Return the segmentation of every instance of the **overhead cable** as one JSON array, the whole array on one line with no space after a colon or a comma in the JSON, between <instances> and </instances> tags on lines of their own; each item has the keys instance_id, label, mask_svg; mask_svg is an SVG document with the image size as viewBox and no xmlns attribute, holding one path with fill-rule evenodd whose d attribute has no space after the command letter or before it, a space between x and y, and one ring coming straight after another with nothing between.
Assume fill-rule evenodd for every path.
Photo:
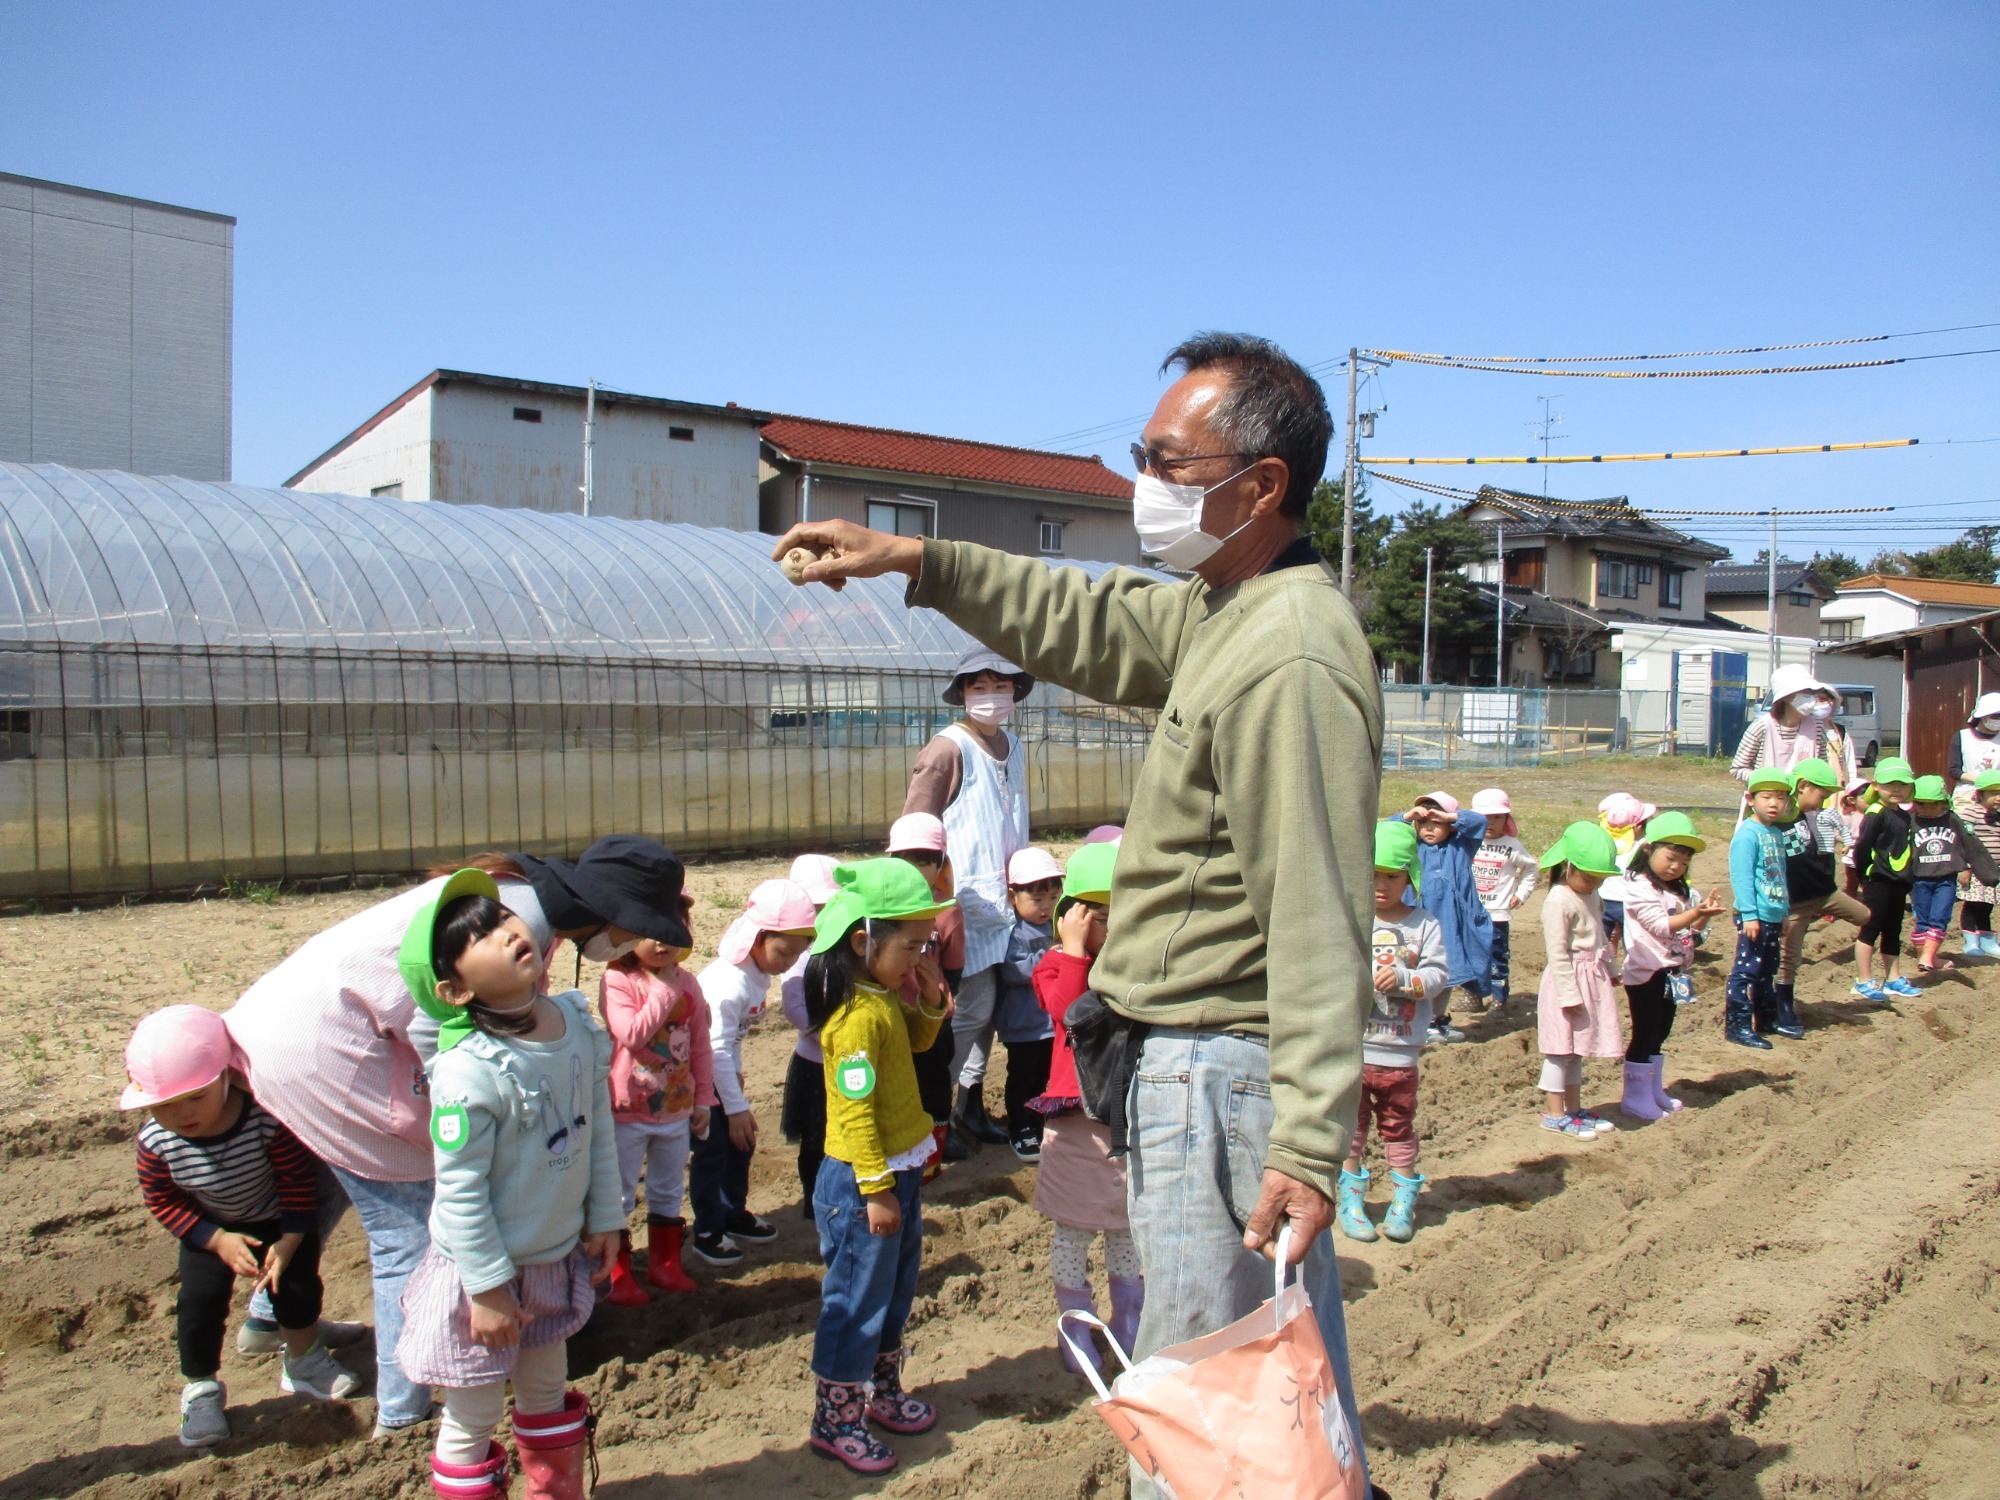
<instances>
[{"instance_id":1,"label":"overhead cable","mask_svg":"<svg viewBox=\"0 0 2000 1500\"><path fill-rule=\"evenodd\" d=\"M1439 457L1381 457L1363 454L1361 462L1371 468L1380 465L1427 465L1448 466L1471 465L1554 465L1591 463L1657 461L1853 451L1917 446L1919 438L1737 449L1620 454Z\"/></svg>"},{"instance_id":2,"label":"overhead cable","mask_svg":"<svg viewBox=\"0 0 2000 1500\"><path fill-rule=\"evenodd\" d=\"M1664 361L1790 351L1799 349L1847 346L2000 327L2000 321L1925 330L1759 346L1746 346L1666 353L1605 356L1569 356L1451 355L1377 349L1362 351L1382 358L1447 361L1456 363L1511 364L1586 364Z\"/></svg>"}]
</instances>

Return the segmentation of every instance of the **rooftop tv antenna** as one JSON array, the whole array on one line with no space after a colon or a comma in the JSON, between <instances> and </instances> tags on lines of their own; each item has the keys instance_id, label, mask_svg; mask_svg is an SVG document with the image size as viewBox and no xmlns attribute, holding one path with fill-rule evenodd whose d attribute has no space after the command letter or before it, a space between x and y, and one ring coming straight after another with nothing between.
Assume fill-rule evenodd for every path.
<instances>
[{"instance_id":1,"label":"rooftop tv antenna","mask_svg":"<svg viewBox=\"0 0 2000 1500\"><path fill-rule=\"evenodd\" d=\"M1556 438L1565 436L1558 426L1564 419L1564 414L1551 411L1551 396L1538 396L1542 409L1542 417L1525 425L1537 430L1542 447L1544 460L1548 457L1551 442ZM1543 496L1547 498L1549 477L1548 470L1545 466L1542 471L1543 483Z\"/></svg>"}]
</instances>

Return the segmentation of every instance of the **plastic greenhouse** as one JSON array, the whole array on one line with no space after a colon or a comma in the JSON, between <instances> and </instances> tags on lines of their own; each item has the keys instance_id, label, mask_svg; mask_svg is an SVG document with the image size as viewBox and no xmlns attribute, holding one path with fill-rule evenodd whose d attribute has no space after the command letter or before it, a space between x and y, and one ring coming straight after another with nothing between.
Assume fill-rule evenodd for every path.
<instances>
[{"instance_id":1,"label":"plastic greenhouse","mask_svg":"<svg viewBox=\"0 0 2000 1500\"><path fill-rule=\"evenodd\" d=\"M235 879L310 881L396 875L487 847L570 853L607 831L648 832L684 853L851 844L877 839L901 807L913 754L952 716L937 695L968 638L938 615L904 608L900 579L794 589L768 560L770 538L694 527L300 492L0 463L0 897L25 898L181 889ZM1122 816L1150 728L1148 716L1094 704L1043 684L1014 721L1028 746L1037 826L1074 826Z\"/></svg>"}]
</instances>

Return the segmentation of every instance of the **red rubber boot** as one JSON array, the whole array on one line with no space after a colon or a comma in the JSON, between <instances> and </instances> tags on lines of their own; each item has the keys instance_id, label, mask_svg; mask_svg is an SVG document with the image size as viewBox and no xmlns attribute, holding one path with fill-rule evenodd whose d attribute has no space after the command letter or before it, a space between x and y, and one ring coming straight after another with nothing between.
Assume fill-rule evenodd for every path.
<instances>
[{"instance_id":1,"label":"red rubber boot","mask_svg":"<svg viewBox=\"0 0 2000 1500\"><path fill-rule=\"evenodd\" d=\"M623 1233L604 1300L614 1306L635 1307L648 1305L652 1299L650 1294L635 1277L632 1261L632 1249L629 1231Z\"/></svg>"},{"instance_id":2,"label":"red rubber boot","mask_svg":"<svg viewBox=\"0 0 2000 1500\"><path fill-rule=\"evenodd\" d=\"M433 1456L431 1463L433 1492L449 1500L504 1500L507 1494L508 1462L506 1451L497 1443L490 1444L486 1460L474 1465L448 1464Z\"/></svg>"},{"instance_id":3,"label":"red rubber boot","mask_svg":"<svg viewBox=\"0 0 2000 1500\"><path fill-rule=\"evenodd\" d=\"M524 1484L524 1500L583 1500L585 1493L585 1470L587 1461L593 1486L596 1481L596 1459L593 1438L595 1421L587 1398L579 1390L567 1390L563 1409L545 1414L513 1413L513 1431Z\"/></svg>"},{"instance_id":4,"label":"red rubber boot","mask_svg":"<svg viewBox=\"0 0 2000 1500\"><path fill-rule=\"evenodd\" d=\"M672 1293L695 1293L700 1287L687 1273L682 1264L684 1221L679 1218L648 1218L649 1235L646 1282L649 1286Z\"/></svg>"}]
</instances>

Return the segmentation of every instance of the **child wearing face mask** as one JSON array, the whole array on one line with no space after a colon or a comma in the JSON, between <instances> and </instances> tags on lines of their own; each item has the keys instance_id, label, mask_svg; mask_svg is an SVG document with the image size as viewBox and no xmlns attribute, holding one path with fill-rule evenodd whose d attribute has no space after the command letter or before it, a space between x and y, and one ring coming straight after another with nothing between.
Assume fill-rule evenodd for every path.
<instances>
[{"instance_id":1,"label":"child wearing face mask","mask_svg":"<svg viewBox=\"0 0 2000 1500\"><path fill-rule=\"evenodd\" d=\"M223 1342L237 1277L270 1289L286 1353L280 1390L324 1401L343 1399L360 1390L360 1382L335 1361L317 1336L322 1297L316 1224L317 1189L314 1159L288 1130L261 1107L229 1069L233 1047L221 1016L195 1005L178 1005L152 1013L137 1025L124 1053L129 1080L119 1108L151 1111L137 1135L138 1174L146 1208L180 1243L177 1330L182 1378L180 1443L188 1448L207 1447L230 1436L225 1410L227 1392L218 1377Z\"/></svg>"},{"instance_id":2,"label":"child wearing face mask","mask_svg":"<svg viewBox=\"0 0 2000 1500\"><path fill-rule=\"evenodd\" d=\"M1993 927L1994 904L2000 901L2000 882L1985 882L1975 871L1968 873L1961 912L1961 927L1964 939L1964 952L1969 956L2000 957L2000 942L1996 942ZM1993 861L2000 864L2000 768L1978 772L1974 782L1973 810L1963 818L1975 838Z\"/></svg>"},{"instance_id":3,"label":"child wearing face mask","mask_svg":"<svg viewBox=\"0 0 2000 1500\"><path fill-rule=\"evenodd\" d=\"M808 893L788 880L760 883L718 946L718 958L701 972L698 983L711 1011L711 1044L714 1090L725 1119L694 1144L690 1185L696 1213L691 1252L713 1266L733 1266L743 1258L742 1243L768 1244L778 1235L774 1225L746 1209L750 1167L758 1137L758 1125L744 1089L740 1049L750 1027L764 1012L773 979L789 970L810 944L816 909Z\"/></svg>"},{"instance_id":4,"label":"child wearing face mask","mask_svg":"<svg viewBox=\"0 0 2000 1500\"><path fill-rule=\"evenodd\" d=\"M1653 816L1627 863L1626 952L1621 975L1630 1013L1631 1039L1626 1051L1621 1113L1638 1120L1655 1120L1681 1110L1682 1102L1665 1092L1663 1047L1670 1035L1682 993L1692 999L1690 971L1697 934L1725 909L1716 893L1702 899L1686 880L1692 857L1707 847L1685 814L1670 810Z\"/></svg>"},{"instance_id":5,"label":"child wearing face mask","mask_svg":"<svg viewBox=\"0 0 2000 1500\"><path fill-rule=\"evenodd\" d=\"M698 1290L680 1261L684 1231L680 1208L691 1141L708 1135L711 1109L715 1104L709 1010L696 979L680 965L685 952L651 939L642 939L630 953L612 962L600 979L599 1012L614 1044L609 1078L625 1211L628 1217L636 1206L640 1172L645 1171L648 1230L646 1282L642 1286L633 1274L630 1234L624 1231L606 1299L616 1306L644 1306L652 1300L646 1286L677 1294Z\"/></svg>"},{"instance_id":6,"label":"child wearing face mask","mask_svg":"<svg viewBox=\"0 0 2000 1500\"><path fill-rule=\"evenodd\" d=\"M1978 698L1964 728L1951 736L1947 752L1946 776L1953 788L1954 809L1969 822L1975 821L1978 811L1976 798L1977 779L1982 773L2000 769L2000 692L1988 692Z\"/></svg>"},{"instance_id":7,"label":"child wearing face mask","mask_svg":"<svg viewBox=\"0 0 2000 1500\"><path fill-rule=\"evenodd\" d=\"M921 1177L936 1148L930 1118L918 1095L912 1051L928 1044L951 1010L932 942L935 919L944 908L919 872L901 859L879 858L837 868L838 893L821 912L806 973L807 1012L823 1043L828 1109L826 1149L814 1195L825 1279L811 1362L817 1384L809 1441L813 1451L867 1477L893 1468L897 1456L869 1430L871 1424L894 1434L920 1434L936 1424L936 1408L907 1394L902 1385L903 1335L917 1284L922 1252ZM916 1004L904 1000L904 981L915 977Z\"/></svg>"},{"instance_id":8,"label":"child wearing face mask","mask_svg":"<svg viewBox=\"0 0 2000 1500\"><path fill-rule=\"evenodd\" d=\"M466 1500L502 1500L508 1490L508 1457L492 1436L506 1413L506 1388L514 1386L513 1436L528 1495L581 1495L592 1418L588 1398L567 1386L566 1340L583 1326L617 1257L625 1221L608 1081L612 1040L592 1020L582 992L541 993L544 965L524 924L498 903L499 888L487 872L469 868L455 873L411 922L399 951L399 967L416 1003L442 1022L429 1081L436 1184L429 1247L407 1284L398 1363L414 1384L443 1388L443 1408L432 1463L433 1489Z\"/></svg>"}]
</instances>

